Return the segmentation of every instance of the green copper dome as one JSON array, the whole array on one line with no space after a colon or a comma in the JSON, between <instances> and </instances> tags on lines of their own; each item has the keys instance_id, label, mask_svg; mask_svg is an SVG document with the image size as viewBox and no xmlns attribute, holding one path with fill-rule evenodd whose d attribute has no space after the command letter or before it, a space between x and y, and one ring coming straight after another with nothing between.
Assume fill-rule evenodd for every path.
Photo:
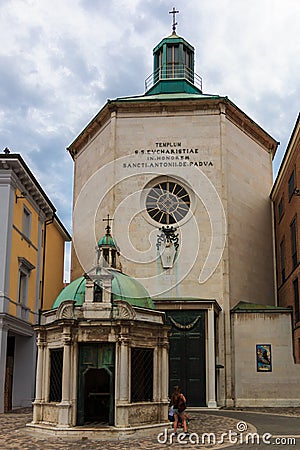
<instances>
[{"instance_id":1,"label":"green copper dome","mask_svg":"<svg viewBox=\"0 0 300 450\"><path fill-rule=\"evenodd\" d=\"M106 234L100 239L99 240L97 245L99 246L97 247L104 246L109 246L116 247L115 241L114 240L111 235Z\"/></svg>"},{"instance_id":2,"label":"green copper dome","mask_svg":"<svg viewBox=\"0 0 300 450\"><path fill-rule=\"evenodd\" d=\"M152 300L149 294L142 284L135 279L123 273L113 269L109 268L107 269L113 276L112 285L113 301L120 300L126 301L133 306L142 307L150 309L154 309L155 308ZM63 301L70 300L76 300L75 306L82 306L85 298L85 293L86 279L82 276L72 282L61 291L52 306L53 309L58 308Z\"/></svg>"}]
</instances>

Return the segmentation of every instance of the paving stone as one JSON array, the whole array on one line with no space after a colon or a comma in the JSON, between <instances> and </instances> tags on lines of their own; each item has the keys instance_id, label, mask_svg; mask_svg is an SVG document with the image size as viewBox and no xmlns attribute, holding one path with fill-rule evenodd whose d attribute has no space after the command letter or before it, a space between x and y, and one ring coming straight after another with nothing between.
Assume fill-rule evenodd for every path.
<instances>
[{"instance_id":1,"label":"paving stone","mask_svg":"<svg viewBox=\"0 0 300 450\"><path fill-rule=\"evenodd\" d=\"M199 448L199 445L192 444L186 437L187 444L181 444L176 442L176 438L171 444L169 440L172 430L170 426L168 430L168 440L166 443L158 442L157 437L157 432L150 431L148 436L141 438L130 437L123 440L94 440L86 439L74 440L67 438L52 437L42 434L36 434L26 428L26 423L31 421L32 413L31 409L26 409L18 410L8 414L0 414L0 449L30 450L39 449L47 450L53 449L60 450L77 449L84 450L99 449L104 450L108 449L115 450L146 450L171 448L175 450L180 448L191 449ZM218 441L222 433L226 433L230 430L236 431L239 420L235 418L210 414L206 414L205 411L189 412L191 419L189 429L190 433L197 433L200 437L204 433L215 433ZM260 408L255 411L267 413L295 416L300 416L300 408ZM228 442L223 445L215 445L211 444L201 445L201 448L206 448L211 449L215 448L228 447ZM253 431L256 430L251 423L247 423L248 430ZM254 408L240 408L239 411L254 411Z\"/></svg>"}]
</instances>

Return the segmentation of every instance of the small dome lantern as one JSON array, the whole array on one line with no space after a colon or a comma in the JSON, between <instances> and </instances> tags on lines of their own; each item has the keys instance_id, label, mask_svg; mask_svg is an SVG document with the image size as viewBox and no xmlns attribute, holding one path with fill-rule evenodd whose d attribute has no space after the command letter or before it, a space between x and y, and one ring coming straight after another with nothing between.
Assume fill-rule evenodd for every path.
<instances>
[{"instance_id":1,"label":"small dome lantern","mask_svg":"<svg viewBox=\"0 0 300 450\"><path fill-rule=\"evenodd\" d=\"M102 221L107 221L106 234L101 238L99 240L97 244L98 262L104 260L107 266L122 271L121 263L119 258L120 252L111 234L111 227L109 223L113 220L108 214L106 218Z\"/></svg>"},{"instance_id":2,"label":"small dome lantern","mask_svg":"<svg viewBox=\"0 0 300 450\"><path fill-rule=\"evenodd\" d=\"M172 34L161 41L153 50L154 59L153 64L153 73L146 79L145 84L146 95L150 95L162 93L176 93L180 92L187 93L202 93L202 79L194 71L194 47L188 43L185 39L176 34L176 29L175 14L180 12L174 9L170 12L173 16Z\"/></svg>"}]
</instances>

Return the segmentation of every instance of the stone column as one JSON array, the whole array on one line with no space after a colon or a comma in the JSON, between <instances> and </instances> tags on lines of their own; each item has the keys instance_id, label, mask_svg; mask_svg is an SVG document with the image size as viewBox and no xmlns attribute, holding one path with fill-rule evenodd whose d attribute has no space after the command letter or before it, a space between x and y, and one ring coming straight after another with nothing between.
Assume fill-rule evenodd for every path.
<instances>
[{"instance_id":1,"label":"stone column","mask_svg":"<svg viewBox=\"0 0 300 450\"><path fill-rule=\"evenodd\" d=\"M129 363L129 338L122 336L119 338L120 348L120 353L119 376L119 401L123 403L129 403L130 399L129 392L129 368L130 370Z\"/></svg>"},{"instance_id":2,"label":"stone column","mask_svg":"<svg viewBox=\"0 0 300 450\"><path fill-rule=\"evenodd\" d=\"M118 339L117 350L117 358L118 364L116 368L116 383L115 381L117 387L116 392L116 403L115 426L120 427L124 427L128 426L129 418L128 420L129 414L128 405L130 401L130 375L131 371L130 364L130 341L127 333L125 334L120 334Z\"/></svg>"},{"instance_id":3,"label":"stone column","mask_svg":"<svg viewBox=\"0 0 300 450\"><path fill-rule=\"evenodd\" d=\"M161 403L160 410L160 420L165 421L168 416L168 411L169 407L168 406L169 402L168 393L169 368L168 359L168 352L169 346L167 332L164 337L161 341L161 371L159 380L160 384L160 392L161 394L160 399Z\"/></svg>"},{"instance_id":4,"label":"stone column","mask_svg":"<svg viewBox=\"0 0 300 450\"><path fill-rule=\"evenodd\" d=\"M160 401L161 397L161 381L162 377L161 356L161 348L160 343L159 341L157 345L154 349L153 356L153 401L155 402Z\"/></svg>"},{"instance_id":5,"label":"stone column","mask_svg":"<svg viewBox=\"0 0 300 450\"><path fill-rule=\"evenodd\" d=\"M33 403L33 418L32 423L39 423L42 419L42 407L41 403L45 400L43 389L44 369L44 356L45 342L45 338L41 331L38 331L37 344L38 350L37 354L36 377L36 389L35 400Z\"/></svg>"},{"instance_id":6,"label":"stone column","mask_svg":"<svg viewBox=\"0 0 300 450\"><path fill-rule=\"evenodd\" d=\"M71 416L70 412L71 408L70 389L70 383L72 382L71 359L71 345L72 341L71 336L71 330L69 326L64 327L63 336L64 347L63 356L63 361L62 384L62 398L61 403L58 404L59 411L58 416L58 424L61 426L71 426Z\"/></svg>"},{"instance_id":7,"label":"stone column","mask_svg":"<svg viewBox=\"0 0 300 450\"><path fill-rule=\"evenodd\" d=\"M169 365L168 352L169 348L168 337L166 336L163 343L162 348L162 361L161 392L161 400L163 401L168 402L168 390L169 370Z\"/></svg>"},{"instance_id":8,"label":"stone column","mask_svg":"<svg viewBox=\"0 0 300 450\"><path fill-rule=\"evenodd\" d=\"M47 344L44 349L43 374L44 378L42 382L43 385L42 390L44 393L44 398L47 403L49 401L50 389L50 350Z\"/></svg>"},{"instance_id":9,"label":"stone column","mask_svg":"<svg viewBox=\"0 0 300 450\"><path fill-rule=\"evenodd\" d=\"M86 278L85 297L85 303L93 303L94 299L94 282L88 276L84 277Z\"/></svg>"},{"instance_id":10,"label":"stone column","mask_svg":"<svg viewBox=\"0 0 300 450\"><path fill-rule=\"evenodd\" d=\"M78 400L77 396L78 380L78 343L76 338L76 342L73 336L73 344L72 348L73 348L71 359L72 357L72 367L71 371L72 373L72 384L70 392L70 397L72 406L72 410L71 419L72 426L76 426L77 416L77 410Z\"/></svg>"},{"instance_id":11,"label":"stone column","mask_svg":"<svg viewBox=\"0 0 300 450\"><path fill-rule=\"evenodd\" d=\"M208 326L208 347L207 345L208 355L207 360L208 368L207 372L208 378L208 407L213 408L217 407L215 390L216 382L215 356L215 337L214 314L214 310L212 306L208 311L208 318L207 322Z\"/></svg>"},{"instance_id":12,"label":"stone column","mask_svg":"<svg viewBox=\"0 0 300 450\"><path fill-rule=\"evenodd\" d=\"M102 302L105 303L111 304L111 300L112 284L112 280L113 278L110 273L106 273L108 274L103 274L101 278L103 290L102 291Z\"/></svg>"}]
</instances>

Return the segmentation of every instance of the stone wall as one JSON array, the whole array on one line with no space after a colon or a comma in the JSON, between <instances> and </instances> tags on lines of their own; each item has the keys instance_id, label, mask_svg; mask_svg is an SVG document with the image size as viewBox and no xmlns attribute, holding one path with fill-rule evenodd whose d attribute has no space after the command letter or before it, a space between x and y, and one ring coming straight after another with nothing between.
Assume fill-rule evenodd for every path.
<instances>
[{"instance_id":1,"label":"stone wall","mask_svg":"<svg viewBox=\"0 0 300 450\"><path fill-rule=\"evenodd\" d=\"M241 407L264 406L300 406L300 365L294 364L291 327L291 312L264 311L262 312L232 312L231 320L233 357L232 361L235 390L234 394L235 400L235 406ZM258 372L256 364L256 344L271 344L272 372Z\"/></svg>"}]
</instances>

